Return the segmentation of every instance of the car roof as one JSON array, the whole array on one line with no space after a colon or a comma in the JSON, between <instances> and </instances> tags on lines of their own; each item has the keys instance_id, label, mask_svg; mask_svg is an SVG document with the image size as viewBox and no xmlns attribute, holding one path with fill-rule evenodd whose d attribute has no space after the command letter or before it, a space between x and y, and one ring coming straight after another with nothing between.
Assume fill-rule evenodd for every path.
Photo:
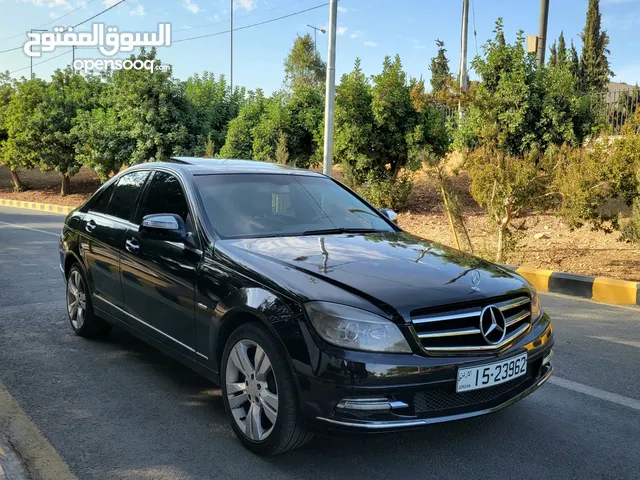
<instances>
[{"instance_id":1,"label":"car roof","mask_svg":"<svg viewBox=\"0 0 640 480\"><path fill-rule=\"evenodd\" d=\"M170 166L173 168L177 167L188 171L193 175L225 174L234 173L256 173L260 174L264 173L275 174L291 174L315 176L324 176L321 174L304 169L294 168L289 166L269 162L248 160L193 157L172 157L169 162L153 162L144 164L148 166Z\"/></svg>"}]
</instances>

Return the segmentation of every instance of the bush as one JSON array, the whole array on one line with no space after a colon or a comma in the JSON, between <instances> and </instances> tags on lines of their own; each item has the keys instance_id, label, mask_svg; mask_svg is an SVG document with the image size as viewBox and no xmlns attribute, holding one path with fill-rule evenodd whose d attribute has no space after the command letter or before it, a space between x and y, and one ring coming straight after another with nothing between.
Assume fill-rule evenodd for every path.
<instances>
[{"instance_id":1,"label":"bush","mask_svg":"<svg viewBox=\"0 0 640 480\"><path fill-rule=\"evenodd\" d=\"M621 240L628 241L636 243L640 243L640 197L635 199L633 204L632 213L630 220L626 223L622 229L621 236Z\"/></svg>"},{"instance_id":2,"label":"bush","mask_svg":"<svg viewBox=\"0 0 640 480\"><path fill-rule=\"evenodd\" d=\"M392 209L399 212L408 206L408 201L413 185L413 180L411 172L403 171L396 178L390 177L392 176L380 178L371 173L367 176L367 179L363 186L359 189L359 193L371 203L379 209L386 208Z\"/></svg>"}]
</instances>

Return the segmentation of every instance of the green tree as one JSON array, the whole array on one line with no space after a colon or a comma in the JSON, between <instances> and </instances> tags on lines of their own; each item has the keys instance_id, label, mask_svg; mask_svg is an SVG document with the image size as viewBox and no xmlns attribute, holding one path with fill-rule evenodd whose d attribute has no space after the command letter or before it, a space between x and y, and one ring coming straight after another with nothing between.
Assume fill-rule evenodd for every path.
<instances>
[{"instance_id":1,"label":"green tree","mask_svg":"<svg viewBox=\"0 0 640 480\"><path fill-rule=\"evenodd\" d=\"M519 32L515 44L505 43L502 20L496 22L495 37L483 46L484 58L476 57L473 62L473 68L482 79L466 120L458 132L458 143L475 150L468 158L467 167L472 183L471 192L478 204L486 208L490 218L497 224L497 243L496 262L502 262L512 234L511 226L513 219L525 211L542 206L541 198L546 193L547 177L536 167L536 156L531 154L542 149L541 145L544 141L544 134L535 125L540 121L542 100L544 96L544 69L537 69L534 56L525 52L523 32Z\"/></svg>"},{"instance_id":2,"label":"green tree","mask_svg":"<svg viewBox=\"0 0 640 480\"><path fill-rule=\"evenodd\" d=\"M600 91L604 90L609 79L612 74L607 56L610 53L608 49L609 38L606 32L601 30L601 15L599 7L599 0L589 0L585 26L583 32L580 36L582 40L583 44L580 62L580 71L582 84L584 91Z\"/></svg>"},{"instance_id":3,"label":"green tree","mask_svg":"<svg viewBox=\"0 0 640 480\"><path fill-rule=\"evenodd\" d=\"M326 65L322 60L316 49L311 35L307 34L306 35L297 37L291 50L284 62L286 78L289 87L293 89L299 86L310 86L315 88L319 88L323 85L326 73Z\"/></svg>"},{"instance_id":4,"label":"green tree","mask_svg":"<svg viewBox=\"0 0 640 480\"><path fill-rule=\"evenodd\" d=\"M551 44L550 49L550 53L549 57L547 61L547 67L552 68L556 67L558 65L558 61L557 42L555 41Z\"/></svg>"},{"instance_id":5,"label":"green tree","mask_svg":"<svg viewBox=\"0 0 640 480\"><path fill-rule=\"evenodd\" d=\"M280 132L289 132L289 121L290 117L287 111L285 98L284 94L280 93L274 95L268 99L265 105L264 111L253 130L252 158L256 160L267 161L272 161L275 157L276 146Z\"/></svg>"},{"instance_id":6,"label":"green tree","mask_svg":"<svg viewBox=\"0 0 640 480\"><path fill-rule=\"evenodd\" d=\"M40 139L37 127L38 118L41 106L45 99L47 86L46 82L36 77L30 80L24 79L15 82L15 90L5 111L4 124L7 138L2 149L2 161L11 171L15 190L22 190L23 186L16 172L20 169L30 169L39 164L40 158L39 153Z\"/></svg>"},{"instance_id":7,"label":"green tree","mask_svg":"<svg viewBox=\"0 0 640 480\"><path fill-rule=\"evenodd\" d=\"M563 31L562 30L558 39L557 50L557 60L559 65L565 65L569 60L569 56Z\"/></svg>"},{"instance_id":8,"label":"green tree","mask_svg":"<svg viewBox=\"0 0 640 480\"><path fill-rule=\"evenodd\" d=\"M194 149L193 154L197 156L204 153L203 148L207 142L210 135L214 145L221 146L225 143L229 122L237 116L245 96L245 89L237 87L232 91L223 74L217 78L213 73L205 71L202 75L196 74L188 78L184 85L186 97L195 117L193 128L190 133L194 138Z\"/></svg>"},{"instance_id":9,"label":"green tree","mask_svg":"<svg viewBox=\"0 0 640 480\"><path fill-rule=\"evenodd\" d=\"M438 39L436 40L437 52L436 56L431 59L430 69L431 73L431 81L430 81L432 92L435 95L448 89L452 80L452 78L449 66L449 61L446 55L446 50L442 41Z\"/></svg>"},{"instance_id":10,"label":"green tree","mask_svg":"<svg viewBox=\"0 0 640 480\"><path fill-rule=\"evenodd\" d=\"M36 145L39 166L44 171L57 171L62 178L61 187L61 195L67 195L70 191L70 178L80 170L81 165L75 154L75 147L77 139L72 131L73 123L80 111L92 109L96 99L94 93L91 88L92 82L85 79L82 75L74 73L71 68L55 71L50 81L45 88L44 100L41 104L33 125L38 135L38 141Z\"/></svg>"},{"instance_id":11,"label":"green tree","mask_svg":"<svg viewBox=\"0 0 640 480\"><path fill-rule=\"evenodd\" d=\"M371 86L360 65L360 59L356 58L353 71L343 75L339 84L336 88L335 107L334 154L336 161L343 164L345 176L353 188L364 182L368 171L372 169L374 158L374 145L376 141L374 133L374 121L372 107L372 92Z\"/></svg>"},{"instance_id":12,"label":"green tree","mask_svg":"<svg viewBox=\"0 0 640 480\"><path fill-rule=\"evenodd\" d=\"M215 154L215 145L212 138L211 133L209 133L205 147L205 151L204 156L207 158L214 158Z\"/></svg>"},{"instance_id":13,"label":"green tree","mask_svg":"<svg viewBox=\"0 0 640 480\"><path fill-rule=\"evenodd\" d=\"M278 140L276 147L275 158L275 162L280 164L287 165L289 162L289 154L287 148L287 139L285 133L281 131L279 135Z\"/></svg>"},{"instance_id":14,"label":"green tree","mask_svg":"<svg viewBox=\"0 0 640 480\"><path fill-rule=\"evenodd\" d=\"M401 169L407 165L408 155L407 134L413 130L416 122L416 113L413 107L410 95L411 87L408 83L399 55L393 60L388 56L384 59L382 72L373 77L372 100L372 109L374 121L374 134L378 140L374 147L374 162L371 173L376 176L396 178Z\"/></svg>"},{"instance_id":15,"label":"green tree","mask_svg":"<svg viewBox=\"0 0 640 480\"><path fill-rule=\"evenodd\" d=\"M570 48L569 59L572 75L577 78L580 78L580 61L578 53L572 39Z\"/></svg>"},{"instance_id":16,"label":"green tree","mask_svg":"<svg viewBox=\"0 0 640 480\"><path fill-rule=\"evenodd\" d=\"M3 158L3 149L9 135L8 131L7 112L8 107L15 92L13 80L8 71L0 74L0 162ZM23 188L18 172L12 169L10 171L15 190L19 191L23 189Z\"/></svg>"},{"instance_id":17,"label":"green tree","mask_svg":"<svg viewBox=\"0 0 640 480\"><path fill-rule=\"evenodd\" d=\"M307 168L317 161L320 156L316 153L322 149L322 134L324 111L324 98L321 89L300 85L295 88L293 92L284 96L284 108L282 121L286 128L287 143L290 156L290 163L300 168Z\"/></svg>"},{"instance_id":18,"label":"green tree","mask_svg":"<svg viewBox=\"0 0 640 480\"><path fill-rule=\"evenodd\" d=\"M266 100L262 91L259 89L254 92L250 92L241 108L237 117L230 121L225 142L219 153L220 158L243 159L251 159L253 155L254 132L266 108Z\"/></svg>"}]
</instances>

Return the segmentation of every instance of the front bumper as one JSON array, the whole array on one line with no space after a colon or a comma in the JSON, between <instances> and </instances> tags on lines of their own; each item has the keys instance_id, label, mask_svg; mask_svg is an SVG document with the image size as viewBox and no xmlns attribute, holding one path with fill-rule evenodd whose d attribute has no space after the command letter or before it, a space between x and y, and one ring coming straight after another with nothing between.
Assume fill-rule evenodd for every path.
<instances>
[{"instance_id":1,"label":"front bumper","mask_svg":"<svg viewBox=\"0 0 640 480\"><path fill-rule=\"evenodd\" d=\"M499 354L469 357L374 354L362 352L343 352L347 358L338 358L323 350L320 356L322 371L312 378L306 375L297 375L303 413L308 425L316 431L372 432L402 430L492 413L515 403L533 392L549 379L553 372L551 361L553 341L552 324L545 313L532 327L528 334ZM527 375L495 386L463 393L455 393L456 377L458 368L496 362L524 352L528 352L527 361ZM392 408L385 411L357 410L339 408L338 404L346 399L387 399ZM370 363L373 358L381 363Z\"/></svg>"}]
</instances>

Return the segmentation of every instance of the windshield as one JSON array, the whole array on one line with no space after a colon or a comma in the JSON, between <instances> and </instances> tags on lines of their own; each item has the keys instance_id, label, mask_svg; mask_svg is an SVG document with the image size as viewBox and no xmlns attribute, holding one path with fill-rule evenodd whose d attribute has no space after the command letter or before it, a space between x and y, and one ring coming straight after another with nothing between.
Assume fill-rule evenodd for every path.
<instances>
[{"instance_id":1,"label":"windshield","mask_svg":"<svg viewBox=\"0 0 640 480\"><path fill-rule=\"evenodd\" d=\"M249 237L286 236L375 231L394 232L393 228L374 211L352 194L328 178L301 175L263 174L220 174L195 176L195 180L211 224L221 236L230 238Z\"/></svg>"}]
</instances>

